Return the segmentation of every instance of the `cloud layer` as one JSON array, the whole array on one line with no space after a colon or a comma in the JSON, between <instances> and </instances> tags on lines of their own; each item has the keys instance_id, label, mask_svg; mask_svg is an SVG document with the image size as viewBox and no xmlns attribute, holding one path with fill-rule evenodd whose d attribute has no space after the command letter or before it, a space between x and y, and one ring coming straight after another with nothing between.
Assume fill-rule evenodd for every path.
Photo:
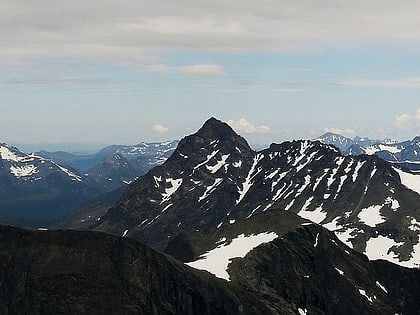
<instances>
[{"instance_id":1,"label":"cloud layer","mask_svg":"<svg viewBox=\"0 0 420 315\"><path fill-rule=\"evenodd\" d=\"M256 126L254 125L246 119L242 118L237 121L231 120L230 119L227 123L238 132L253 133L267 133L271 131L271 129L269 126L265 125Z\"/></svg>"},{"instance_id":2,"label":"cloud layer","mask_svg":"<svg viewBox=\"0 0 420 315\"><path fill-rule=\"evenodd\" d=\"M152 131L156 132L157 133L165 133L169 132L169 128L164 126L161 124L156 124L152 126Z\"/></svg>"},{"instance_id":3,"label":"cloud layer","mask_svg":"<svg viewBox=\"0 0 420 315\"><path fill-rule=\"evenodd\" d=\"M325 45L347 45L355 41L420 39L420 7L417 0L407 0L397 4L391 0L349 1L333 1L329 0L309 1L264 0L257 3L249 0L233 0L228 2L217 0L209 2L180 0L175 2L158 0L154 2L139 0L105 1L93 0L89 2L78 0L64 2L43 0L25 1L3 0L0 15L0 37L3 43L0 48L0 59L11 60L59 57L76 58L109 59L119 62L153 62L155 52L187 50L234 52L286 52L308 49Z\"/></svg>"},{"instance_id":4,"label":"cloud layer","mask_svg":"<svg viewBox=\"0 0 420 315\"><path fill-rule=\"evenodd\" d=\"M407 129L416 128L420 127L420 110L419 108L415 114L402 113L395 116L394 125L396 128L401 129Z\"/></svg>"}]
</instances>

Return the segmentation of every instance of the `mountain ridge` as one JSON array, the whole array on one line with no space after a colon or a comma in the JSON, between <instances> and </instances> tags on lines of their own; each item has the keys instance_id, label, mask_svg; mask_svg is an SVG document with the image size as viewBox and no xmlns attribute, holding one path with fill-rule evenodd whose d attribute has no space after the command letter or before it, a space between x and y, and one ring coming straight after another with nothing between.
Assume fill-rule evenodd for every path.
<instances>
[{"instance_id":1,"label":"mountain ridge","mask_svg":"<svg viewBox=\"0 0 420 315\"><path fill-rule=\"evenodd\" d=\"M334 231L339 238L348 245L373 259L381 258L413 267L419 264L420 245L418 229L420 220L420 190L412 190L402 182L402 178L409 181L419 179L414 175L400 169L375 156L343 156L337 148L316 141L300 140L271 145L268 149L257 152L253 151L242 137L238 136L229 126L212 118L195 134L185 137L168 160L131 184L119 202L104 215L97 219L90 229L104 231L137 239L162 250L172 238L182 233L188 233L206 228L215 228L231 224L272 208L288 210ZM212 134L210 129L225 130L221 135ZM374 249L378 246L382 248L378 254Z\"/></svg>"}]
</instances>

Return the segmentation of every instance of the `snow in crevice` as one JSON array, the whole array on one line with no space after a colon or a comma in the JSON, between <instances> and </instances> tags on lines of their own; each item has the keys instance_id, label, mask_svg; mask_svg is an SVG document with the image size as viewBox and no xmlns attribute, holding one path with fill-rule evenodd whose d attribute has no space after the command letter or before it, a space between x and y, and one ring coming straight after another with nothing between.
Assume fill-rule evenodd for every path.
<instances>
[{"instance_id":1,"label":"snow in crevice","mask_svg":"<svg viewBox=\"0 0 420 315\"><path fill-rule=\"evenodd\" d=\"M350 173L351 170L354 162L353 159L351 159L348 164L346 168L345 167L344 171L346 174Z\"/></svg>"},{"instance_id":2,"label":"snow in crevice","mask_svg":"<svg viewBox=\"0 0 420 315\"><path fill-rule=\"evenodd\" d=\"M361 289L358 290L360 294L366 298L370 303L373 303L373 299L377 299L376 298L375 296L371 297L367 294L365 290Z\"/></svg>"},{"instance_id":3,"label":"snow in crevice","mask_svg":"<svg viewBox=\"0 0 420 315\"><path fill-rule=\"evenodd\" d=\"M256 172L256 167L259 161L264 157L262 154L258 154L254 159L253 163L247 176L245 179L244 183L242 185L242 189L239 190L239 196L235 204L239 204L245 196L246 194L252 186L252 182L253 178L259 173L258 169Z\"/></svg>"},{"instance_id":4,"label":"snow in crevice","mask_svg":"<svg viewBox=\"0 0 420 315\"><path fill-rule=\"evenodd\" d=\"M298 308L298 311L299 315L308 315L308 313L307 309Z\"/></svg>"},{"instance_id":5,"label":"snow in crevice","mask_svg":"<svg viewBox=\"0 0 420 315\"><path fill-rule=\"evenodd\" d=\"M255 207L247 217L248 220L259 208L261 208L262 205L257 205L259 206Z\"/></svg>"},{"instance_id":6,"label":"snow in crevice","mask_svg":"<svg viewBox=\"0 0 420 315\"><path fill-rule=\"evenodd\" d=\"M344 272L338 268L336 266L335 269L340 275L344 275Z\"/></svg>"},{"instance_id":7,"label":"snow in crevice","mask_svg":"<svg viewBox=\"0 0 420 315\"><path fill-rule=\"evenodd\" d=\"M315 249L318 245L319 237L319 233L317 233L315 240L314 247Z\"/></svg>"},{"instance_id":8,"label":"snow in crevice","mask_svg":"<svg viewBox=\"0 0 420 315\"><path fill-rule=\"evenodd\" d=\"M331 173L330 176L327 180L327 185L328 189L331 189L331 186L335 181L336 180L335 175L337 174L338 170L338 168L334 168Z\"/></svg>"},{"instance_id":9,"label":"snow in crevice","mask_svg":"<svg viewBox=\"0 0 420 315\"><path fill-rule=\"evenodd\" d=\"M222 178L216 178L214 182L211 186L206 187L206 189L204 193L198 199L199 203L200 202L208 197L217 187L223 180Z\"/></svg>"},{"instance_id":10,"label":"snow in crevice","mask_svg":"<svg viewBox=\"0 0 420 315\"><path fill-rule=\"evenodd\" d=\"M410 224L411 225L407 228L413 231L420 231L420 222L418 222L415 218L411 218Z\"/></svg>"},{"instance_id":11,"label":"snow in crevice","mask_svg":"<svg viewBox=\"0 0 420 315\"><path fill-rule=\"evenodd\" d=\"M232 166L236 168L241 168L242 164L242 162L240 159L239 161L234 162L233 161Z\"/></svg>"},{"instance_id":12,"label":"snow in crevice","mask_svg":"<svg viewBox=\"0 0 420 315\"><path fill-rule=\"evenodd\" d=\"M173 204L171 203L167 205L160 211L163 212L164 212L170 208Z\"/></svg>"},{"instance_id":13,"label":"snow in crevice","mask_svg":"<svg viewBox=\"0 0 420 315\"><path fill-rule=\"evenodd\" d=\"M165 192L163 193L162 194L162 199L161 204L170 199L173 194L177 191L182 184L183 181L182 178L177 179L169 178L165 180L167 181L166 182L171 184L171 187L167 188L165 188Z\"/></svg>"},{"instance_id":14,"label":"snow in crevice","mask_svg":"<svg viewBox=\"0 0 420 315\"><path fill-rule=\"evenodd\" d=\"M317 190L316 189L327 174L328 170L327 168L326 170L325 168L324 173L321 177L317 178L314 186L313 187L313 191Z\"/></svg>"},{"instance_id":15,"label":"snow in crevice","mask_svg":"<svg viewBox=\"0 0 420 315\"><path fill-rule=\"evenodd\" d=\"M230 154L226 154L228 155L222 155L222 157L220 161L218 160L215 166L210 166L206 165L206 167L210 172L214 174L215 173L226 164L227 159L229 158Z\"/></svg>"},{"instance_id":16,"label":"snow in crevice","mask_svg":"<svg viewBox=\"0 0 420 315\"><path fill-rule=\"evenodd\" d=\"M80 182L84 182L83 181L81 177L73 173L67 169L59 165L54 163L60 170L69 176L72 180Z\"/></svg>"},{"instance_id":17,"label":"snow in crevice","mask_svg":"<svg viewBox=\"0 0 420 315\"><path fill-rule=\"evenodd\" d=\"M205 253L197 260L186 264L196 269L206 270L215 275L216 277L230 281L230 277L227 270L230 263L233 258L244 257L253 249L262 244L272 241L278 237L277 233L271 232L266 233L262 233L254 235L248 235L242 234L233 239L229 244L223 243L218 245L216 248Z\"/></svg>"},{"instance_id":18,"label":"snow in crevice","mask_svg":"<svg viewBox=\"0 0 420 315\"><path fill-rule=\"evenodd\" d=\"M309 207L311 203L314 198L315 197L311 197L306 200L304 205L303 205L301 210L306 211Z\"/></svg>"},{"instance_id":19,"label":"snow in crevice","mask_svg":"<svg viewBox=\"0 0 420 315\"><path fill-rule=\"evenodd\" d=\"M377 283L375 283L377 287L378 287L386 293L388 293L388 292L384 286L380 283L377 281L375 282Z\"/></svg>"},{"instance_id":20,"label":"snow in crevice","mask_svg":"<svg viewBox=\"0 0 420 315\"><path fill-rule=\"evenodd\" d=\"M305 162L298 165L298 164L303 158L305 156L301 156L303 157L299 159L298 160L293 166L295 167L295 172L298 173L309 164L311 163L318 152L314 152L310 155L308 156Z\"/></svg>"},{"instance_id":21,"label":"snow in crevice","mask_svg":"<svg viewBox=\"0 0 420 315\"><path fill-rule=\"evenodd\" d=\"M213 151L211 154L207 155L207 156L206 160L201 163L200 163L193 168L193 170L197 170L198 169L202 166L207 164L219 151L220 150L215 150L217 151Z\"/></svg>"},{"instance_id":22,"label":"snow in crevice","mask_svg":"<svg viewBox=\"0 0 420 315\"><path fill-rule=\"evenodd\" d=\"M311 183L311 177L310 175L306 175L304 178L305 182L298 190L296 196L297 197L302 194L302 193Z\"/></svg>"},{"instance_id":23,"label":"snow in crevice","mask_svg":"<svg viewBox=\"0 0 420 315\"><path fill-rule=\"evenodd\" d=\"M293 205L296 199L292 199L289 203L285 208L286 211L290 210L290 209Z\"/></svg>"},{"instance_id":24,"label":"snow in crevice","mask_svg":"<svg viewBox=\"0 0 420 315\"><path fill-rule=\"evenodd\" d=\"M358 162L355 168L352 176L353 182L356 182L358 175L358 174L360 170L363 166L365 163L365 161L358 161Z\"/></svg>"},{"instance_id":25,"label":"snow in crevice","mask_svg":"<svg viewBox=\"0 0 420 315\"><path fill-rule=\"evenodd\" d=\"M400 204L399 204L398 200L394 199L391 197L387 197L385 201L385 205L387 205L394 211L398 210L400 208Z\"/></svg>"},{"instance_id":26,"label":"snow in crevice","mask_svg":"<svg viewBox=\"0 0 420 315\"><path fill-rule=\"evenodd\" d=\"M276 170L276 171L267 176L266 179L273 179L271 185L271 192L273 193L276 186L281 182L283 178L285 178L288 173L288 171L281 173L277 176L278 172L278 170ZM277 177L275 180L272 178Z\"/></svg>"},{"instance_id":27,"label":"snow in crevice","mask_svg":"<svg viewBox=\"0 0 420 315\"><path fill-rule=\"evenodd\" d=\"M158 190L159 188L161 180L162 182L162 178L160 175L159 177L153 176L155 182L155 186Z\"/></svg>"}]
</instances>

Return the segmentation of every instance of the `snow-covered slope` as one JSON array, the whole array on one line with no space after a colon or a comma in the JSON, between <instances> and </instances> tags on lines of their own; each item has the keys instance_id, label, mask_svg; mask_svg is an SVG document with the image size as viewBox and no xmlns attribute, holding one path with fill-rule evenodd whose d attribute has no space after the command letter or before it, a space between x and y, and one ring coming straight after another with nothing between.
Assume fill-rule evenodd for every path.
<instances>
[{"instance_id":1,"label":"snow-covered slope","mask_svg":"<svg viewBox=\"0 0 420 315\"><path fill-rule=\"evenodd\" d=\"M33 154L27 154L20 151L16 148L3 143L0 147L0 218L4 223L23 224L30 224L29 221L47 220L59 217L82 202L95 196L98 192L87 183L84 177L79 174L74 170L60 165L52 161Z\"/></svg>"}]
</instances>

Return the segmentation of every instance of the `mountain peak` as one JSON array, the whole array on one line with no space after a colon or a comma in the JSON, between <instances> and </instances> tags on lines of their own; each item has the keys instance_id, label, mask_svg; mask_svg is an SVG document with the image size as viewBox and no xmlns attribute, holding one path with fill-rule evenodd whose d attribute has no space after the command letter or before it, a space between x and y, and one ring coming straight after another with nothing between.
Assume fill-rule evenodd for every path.
<instances>
[{"instance_id":1,"label":"mountain peak","mask_svg":"<svg viewBox=\"0 0 420 315\"><path fill-rule=\"evenodd\" d=\"M236 133L228 124L213 117L210 117L197 132L182 139L178 146L177 151L190 155L193 153L195 154L199 151L203 151L205 147L209 150L218 150L222 153L227 154L234 150L236 150L243 153L252 151L247 142L244 138Z\"/></svg>"},{"instance_id":2,"label":"mountain peak","mask_svg":"<svg viewBox=\"0 0 420 315\"><path fill-rule=\"evenodd\" d=\"M217 119L213 117L210 117L198 131L196 134L198 135L207 136L210 138L214 139L216 138L220 139L221 138L234 136L238 136L235 132L228 124Z\"/></svg>"}]
</instances>

